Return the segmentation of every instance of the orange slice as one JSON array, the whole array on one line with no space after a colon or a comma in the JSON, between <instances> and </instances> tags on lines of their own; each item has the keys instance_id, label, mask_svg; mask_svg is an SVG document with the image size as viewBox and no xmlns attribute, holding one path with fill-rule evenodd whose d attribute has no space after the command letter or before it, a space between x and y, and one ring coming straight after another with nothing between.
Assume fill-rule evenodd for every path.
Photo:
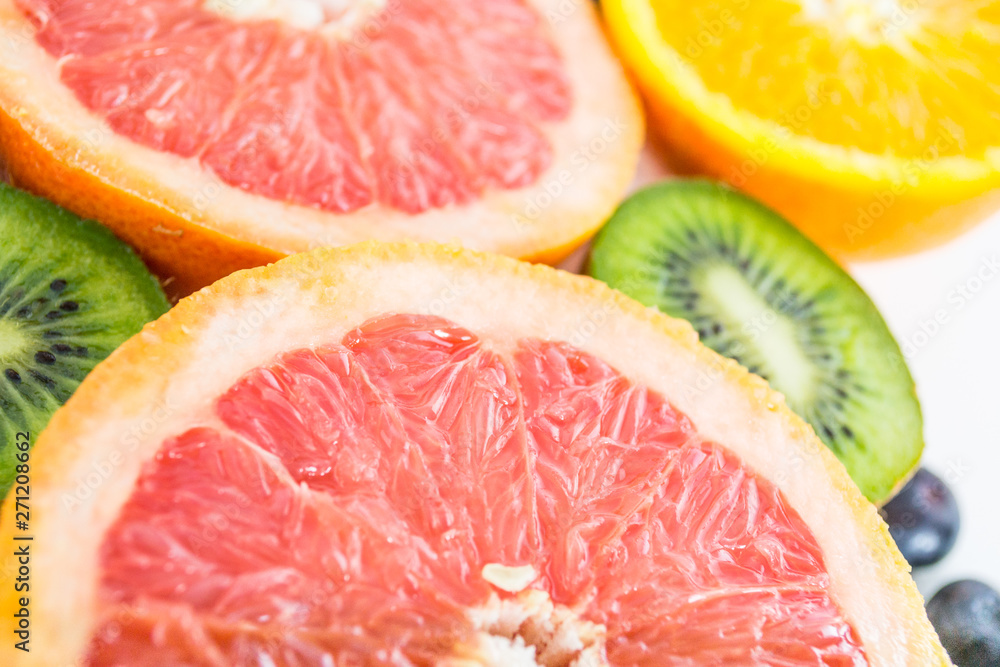
<instances>
[{"instance_id":1,"label":"orange slice","mask_svg":"<svg viewBox=\"0 0 1000 667\"><path fill-rule=\"evenodd\" d=\"M588 237L609 214L632 177L645 128L638 104L588 4L566 11L559 0L506 0L471 4L457 0L257 1L189 0L108 0L96 13L90 0L0 0L0 155L15 182L109 226L141 253L177 294L185 294L231 272L312 248L375 239L439 240L536 260L556 261Z\"/></svg>"},{"instance_id":2,"label":"orange slice","mask_svg":"<svg viewBox=\"0 0 1000 667\"><path fill-rule=\"evenodd\" d=\"M434 246L366 244L298 255L266 268L240 272L190 297L120 348L88 377L40 438L31 457L31 524L31 598L30 655L0 645L3 664L336 664L562 666L696 664L947 665L911 578L882 521L826 447L762 380L699 344L689 324L656 313L588 278L492 256ZM3 586L2 623L9 638L19 602L12 586ZM2 512L2 544L14 544L13 496Z\"/></svg>"},{"instance_id":3,"label":"orange slice","mask_svg":"<svg viewBox=\"0 0 1000 667\"><path fill-rule=\"evenodd\" d=\"M855 0L724 0L716 2L682 2L678 0L607 0L603 3L611 34L646 95L658 131L683 169L713 175L749 192L783 213L829 252L841 258L872 258L923 249L952 237L1000 208L1000 63L1000 2L984 0L956 3L948 0L867 2Z\"/></svg>"}]
</instances>

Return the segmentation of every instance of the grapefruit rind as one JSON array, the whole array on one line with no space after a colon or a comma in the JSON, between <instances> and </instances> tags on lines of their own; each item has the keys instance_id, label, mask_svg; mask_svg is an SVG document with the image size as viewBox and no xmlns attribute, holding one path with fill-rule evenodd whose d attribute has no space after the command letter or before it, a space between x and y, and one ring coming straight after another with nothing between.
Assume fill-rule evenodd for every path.
<instances>
[{"instance_id":1,"label":"grapefruit rind","mask_svg":"<svg viewBox=\"0 0 1000 667\"><path fill-rule=\"evenodd\" d=\"M949 664L923 609L922 600L876 509L864 499L839 462L762 380L699 344L691 326L645 307L591 279L502 257L435 245L366 243L342 249L325 249L295 256L261 269L239 272L186 299L126 343L93 371L40 438L32 454L32 653L24 654L4 644L5 664L70 664L81 656L94 629L101 539L130 495L144 463L155 455L164 439L209 416L212 397L219 396L242 375L288 349L323 344L380 313L422 311L445 317L479 334L500 352L525 336L567 341L615 366L625 376L667 396L696 425L703 436L721 444L780 489L789 504L811 528L824 554L831 581L830 594L863 642L873 665ZM2 612L8 637L18 599L12 585L5 585ZM5 545L14 544L13 498L7 501L0 530ZM17 565L5 548L5 578L9 584Z\"/></svg>"},{"instance_id":2,"label":"grapefruit rind","mask_svg":"<svg viewBox=\"0 0 1000 667\"><path fill-rule=\"evenodd\" d=\"M588 238L612 211L634 175L645 131L641 106L605 38L594 8L588 3L565 3L560 0L532 0L564 62L573 97L573 108L567 120L542 125L555 153L552 165L531 186L515 190L491 190L473 202L412 215L376 204L347 215L336 215L255 195L222 183L195 161L145 147L116 134L106 123L86 109L60 81L56 61L34 41L34 29L12 0L0 0L0 46L13 52L0 60L0 161L6 162L12 181L85 216L101 221L135 247L160 277L173 278L172 293L184 295L240 268L249 268L295 252L374 239L451 242L533 261L557 262Z\"/></svg>"}]
</instances>

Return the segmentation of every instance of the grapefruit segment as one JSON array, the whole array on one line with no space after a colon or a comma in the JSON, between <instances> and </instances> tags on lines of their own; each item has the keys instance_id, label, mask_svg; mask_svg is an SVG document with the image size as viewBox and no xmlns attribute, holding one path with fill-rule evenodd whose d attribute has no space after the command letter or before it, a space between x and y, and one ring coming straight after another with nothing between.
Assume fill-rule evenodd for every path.
<instances>
[{"instance_id":1,"label":"grapefruit segment","mask_svg":"<svg viewBox=\"0 0 1000 667\"><path fill-rule=\"evenodd\" d=\"M139 653L153 662L298 664L501 665L784 664L947 664L912 583L876 514L825 447L760 381L699 346L690 329L585 278L484 255L424 246L369 246L297 256L265 269L239 274L183 302L112 356L88 378L36 445L37 544L48 544L35 560L38 664L83 659L97 666ZM110 458L120 442L135 443L89 498L76 495L73 477ZM277 310L234 343L232 337L254 301L280 294ZM605 325L583 338L576 320L586 302L604 309ZM696 393L678 390L708 371L716 379ZM157 406L170 406L153 427L135 430ZM507 306L528 289L537 297L518 310ZM794 481L780 471L788 457L798 460ZM0 528L8 539L14 527L6 510ZM462 285L446 303L439 296L447 285Z\"/></svg>"},{"instance_id":2,"label":"grapefruit segment","mask_svg":"<svg viewBox=\"0 0 1000 667\"><path fill-rule=\"evenodd\" d=\"M124 625L118 638L98 633L90 662L103 665L102 652L115 653L117 642L145 642L147 652L158 648L158 634L192 624L226 657L225 664L235 664L235 657L225 645L227 633L300 631L305 633L287 643L309 644L317 656L333 648L326 645L326 629L356 635L369 647L355 657L373 656L377 647L406 643L412 656L455 641L455 629L464 627L462 611L422 584L439 580L433 551L412 533L384 498L336 498L295 485L280 467L238 441L210 429L194 429L165 444L160 454L146 469L137 488L105 541L101 556L104 563L103 597L118 614L109 621ZM140 623L122 622L123 612L139 611ZM260 654L280 657L281 644ZM199 646L186 659L198 661ZM141 638L130 634L148 632Z\"/></svg>"},{"instance_id":3,"label":"grapefruit segment","mask_svg":"<svg viewBox=\"0 0 1000 667\"><path fill-rule=\"evenodd\" d=\"M544 538L552 552L546 570L555 600L569 604L580 603L593 590L597 557L601 550L619 539L628 518L647 502L658 486L663 470L681 446L688 444L697 436L689 421L658 395L628 381L603 361L565 344L524 341L514 357L524 402L525 423L536 459L538 509Z\"/></svg>"},{"instance_id":4,"label":"grapefruit segment","mask_svg":"<svg viewBox=\"0 0 1000 667\"><path fill-rule=\"evenodd\" d=\"M389 464L383 461L378 439L401 443L403 432L397 415L380 402L374 389L352 355L345 349L336 346L312 353L302 352L284 356L279 363L251 372L219 399L216 409L219 416L234 432L281 459L296 483L306 483L312 487L347 492L382 483L381 468Z\"/></svg>"},{"instance_id":5,"label":"grapefruit segment","mask_svg":"<svg viewBox=\"0 0 1000 667\"><path fill-rule=\"evenodd\" d=\"M702 664L868 664L856 636L826 592L830 584L822 554L802 519L790 511L776 488L748 473L735 457L720 448L701 445L686 448L674 457L652 503L629 522L618 549L611 552L596 574L604 582L592 607L596 620L609 626L611 664L652 664L664 654Z\"/></svg>"},{"instance_id":6,"label":"grapefruit segment","mask_svg":"<svg viewBox=\"0 0 1000 667\"><path fill-rule=\"evenodd\" d=\"M344 340L381 394L396 409L404 431L394 444L398 449L385 455L392 469L392 483L387 492L416 531L443 557L463 588L488 590L480 573L486 564L521 565L534 562L539 545L529 453L524 434L519 397L512 373L502 357L481 348L480 340L468 330L440 318L397 315L371 321L348 335Z\"/></svg>"},{"instance_id":7,"label":"grapefruit segment","mask_svg":"<svg viewBox=\"0 0 1000 667\"><path fill-rule=\"evenodd\" d=\"M286 39L279 29L272 26L247 33L237 32L233 50L248 49L261 55L247 66L224 111L229 121L214 128L196 154L223 182L273 198L340 212L354 210L371 204L376 198L372 167L360 158L364 139L347 120L349 92L341 82L344 76L343 68L324 43ZM328 76L315 80L315 71L329 72ZM282 89L275 89L274 81L283 81Z\"/></svg>"}]
</instances>

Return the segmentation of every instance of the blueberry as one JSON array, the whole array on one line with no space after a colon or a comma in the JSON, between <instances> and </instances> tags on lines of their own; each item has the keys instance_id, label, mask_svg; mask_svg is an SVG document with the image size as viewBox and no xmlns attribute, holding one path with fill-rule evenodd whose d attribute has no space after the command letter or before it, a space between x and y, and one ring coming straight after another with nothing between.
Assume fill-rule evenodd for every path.
<instances>
[{"instance_id":1,"label":"blueberry","mask_svg":"<svg viewBox=\"0 0 1000 667\"><path fill-rule=\"evenodd\" d=\"M974 580L962 580L947 585L935 594L927 606L927 613L952 661L959 667L983 667L1000 665L1000 593L984 583Z\"/></svg>"},{"instance_id":2,"label":"blueberry","mask_svg":"<svg viewBox=\"0 0 1000 667\"><path fill-rule=\"evenodd\" d=\"M893 499L883 506L881 512L900 551L909 564L914 567L928 565L938 562L950 551L956 540L960 524L958 505L954 496L941 479L921 467L914 476Z\"/></svg>"}]
</instances>

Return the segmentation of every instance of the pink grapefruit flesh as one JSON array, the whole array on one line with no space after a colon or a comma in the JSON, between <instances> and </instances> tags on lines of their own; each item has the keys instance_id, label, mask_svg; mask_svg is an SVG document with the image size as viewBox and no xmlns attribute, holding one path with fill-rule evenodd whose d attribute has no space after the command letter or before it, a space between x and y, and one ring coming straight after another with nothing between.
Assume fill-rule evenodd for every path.
<instances>
[{"instance_id":1,"label":"pink grapefruit flesh","mask_svg":"<svg viewBox=\"0 0 1000 667\"><path fill-rule=\"evenodd\" d=\"M566 71L541 16L523 0L493 0L472 5L462 0L385 0L350 22L329 8L320 24L304 27L283 21L230 17L198 0L106 0L97 11L90 0L16 0L36 29L36 42L59 61L59 77L85 107L105 120L116 132L140 144L198 161L226 184L274 199L342 214L377 203L410 213L475 201L488 189L516 189L532 184L553 162L553 149L543 125L566 119L573 103ZM308 0L312 8L324 6L319 0Z\"/></svg>"},{"instance_id":2,"label":"pink grapefruit flesh","mask_svg":"<svg viewBox=\"0 0 1000 667\"><path fill-rule=\"evenodd\" d=\"M543 593L580 620L602 625L611 665L730 664L867 665L866 652L830 594L830 578L817 539L777 488L719 445L702 438L691 421L661 395L627 378L600 359L569 344L522 337L501 351L449 320L432 316L384 314L347 334L339 344L287 352L247 374L213 403L209 421L166 440L149 462L101 546L99 598L104 617L90 643L90 664L115 664L123 660L148 664L435 664L475 637L470 612L525 588ZM530 572L511 592L491 584L482 573L494 565Z\"/></svg>"}]
</instances>

